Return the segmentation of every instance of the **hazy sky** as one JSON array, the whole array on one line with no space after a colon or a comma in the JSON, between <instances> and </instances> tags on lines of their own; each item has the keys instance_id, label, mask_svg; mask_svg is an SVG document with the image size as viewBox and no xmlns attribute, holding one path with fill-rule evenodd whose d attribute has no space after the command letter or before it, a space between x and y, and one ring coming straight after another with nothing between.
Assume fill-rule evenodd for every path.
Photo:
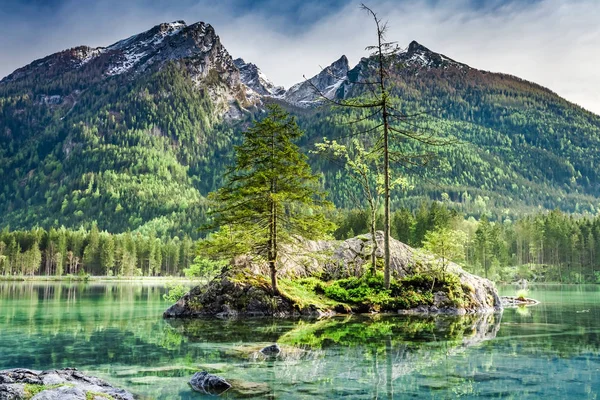
<instances>
[{"instance_id":1,"label":"hazy sky","mask_svg":"<svg viewBox=\"0 0 600 400\"><path fill-rule=\"evenodd\" d=\"M93 2L89 0L3 0L0 9L0 76L5 76L15 69L43 56L78 45L103 46L148 29L159 23L183 19L189 24L200 20L212 24L233 57L241 57L258 65L274 83L288 87L301 80L303 75L311 76L346 53L352 65L365 55L364 48L375 40L372 21L359 7L359 2L340 0L180 0L176 2L164 0L105 0ZM600 115L600 0L364 0L368 5L389 21L389 38L406 47L411 40L416 40L427 47L476 68L512 74L546 86L572 101Z\"/></svg>"}]
</instances>

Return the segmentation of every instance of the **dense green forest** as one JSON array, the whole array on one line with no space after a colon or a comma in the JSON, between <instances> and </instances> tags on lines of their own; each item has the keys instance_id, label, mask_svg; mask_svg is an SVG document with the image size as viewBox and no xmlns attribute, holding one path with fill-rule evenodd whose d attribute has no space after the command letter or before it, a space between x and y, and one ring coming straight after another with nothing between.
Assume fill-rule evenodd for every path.
<instances>
[{"instance_id":1,"label":"dense green forest","mask_svg":"<svg viewBox=\"0 0 600 400\"><path fill-rule=\"evenodd\" d=\"M20 229L64 227L89 229L95 219L101 229L116 233L134 230L162 235L199 237L196 228L206 220L206 195L222 186L224 170L232 163L232 147L240 143L240 134L262 111L247 109L236 118L224 118L216 112L208 92L211 85L223 85L213 74L199 87L182 64L172 62L163 68L134 76L100 76L91 66L63 73L33 74L18 80L0 82L0 218L0 225ZM534 84L510 76L471 69L431 68L417 72L412 68L399 67L394 73L391 92L395 106L407 112L428 112L413 122L420 128L458 141L455 145L426 150L408 142L402 144L404 152L432 151L438 156L424 168L395 165L395 169L412 180L412 185L392 193L392 208L416 208L423 200L440 200L444 192L453 206L469 216L500 215L514 217L542 209L594 215L598 210L597 167L600 155L588 149L600 146L600 118ZM360 207L353 195L358 189L338 165L310 151L325 137L342 141L369 127L370 121L354 124L348 123L362 117L358 111L326 107L303 109L284 104L307 134L300 144L337 208ZM350 72L368 74L367 60ZM361 96L360 87L352 87L346 96Z\"/></svg>"},{"instance_id":2,"label":"dense green forest","mask_svg":"<svg viewBox=\"0 0 600 400\"><path fill-rule=\"evenodd\" d=\"M183 271L192 265L195 255L195 246L190 237L158 238L152 234L147 236L137 233L110 234L105 231L100 231L94 222L90 230L71 230L64 228L45 230L41 228L25 231L11 231L4 229L0 234L0 274L5 275L42 275L46 276L79 275L114 276L174 276L183 275Z\"/></svg>"},{"instance_id":3,"label":"dense green forest","mask_svg":"<svg viewBox=\"0 0 600 400\"><path fill-rule=\"evenodd\" d=\"M0 85L0 133L0 173L3 177L0 194L1 225L20 227L42 226L46 228L63 225L73 228L81 225L91 229L92 215L101 228L116 232L148 226L148 231L157 230L174 235L194 234L199 222L204 219L203 197L198 190L204 186L215 186L204 181L205 173L201 170L213 156L207 153L207 143L211 144L210 151L217 152L231 142L218 136L229 132L228 127L211 129L215 122L211 115L211 105L204 93L194 89L184 71L173 66L134 82L124 82L118 78L97 86L90 84L73 99L65 97L59 105L40 104L40 96L33 93L13 95L10 85ZM67 79L62 85L78 86L79 81L71 82Z\"/></svg>"},{"instance_id":4,"label":"dense green forest","mask_svg":"<svg viewBox=\"0 0 600 400\"><path fill-rule=\"evenodd\" d=\"M392 236L417 248L427 247L428 233L448 230L450 234L459 245L460 251L453 257L453 261L463 266L469 271L496 281L511 282L522 279L544 282L581 283L586 282L600 282L600 260L597 255L600 250L600 217L590 218L577 218L558 210L527 216L514 220L507 218L492 222L484 215L479 221L472 217L466 217L455 209L448 208L443 202L433 202L428 205L422 204L417 210L400 209L393 214L392 225ZM352 211L346 215L335 234L340 238L352 236L356 233L366 233L368 229L368 214L363 211Z\"/></svg>"},{"instance_id":5,"label":"dense green forest","mask_svg":"<svg viewBox=\"0 0 600 400\"><path fill-rule=\"evenodd\" d=\"M460 240L461 251L452 259L469 271L498 281L511 282L524 278L532 281L573 283L600 282L600 218L576 218L557 210L512 220L491 221L485 216L479 220L469 217L441 202L422 203L416 210L400 209L392 214L392 237L418 248L424 248L429 233L447 229ZM181 276L196 268L196 275L214 271L213 265L202 271L203 260L195 259L199 243L188 236L170 238L133 232L112 234L99 230L94 223L91 229L70 230L65 228L45 230L41 228L27 231L11 231L4 229L0 234L0 273L4 275L56 275L79 274L135 276ZM363 210L341 211L331 216L337 223L338 227L334 234L338 240L369 232L369 214Z\"/></svg>"},{"instance_id":6,"label":"dense green forest","mask_svg":"<svg viewBox=\"0 0 600 400\"><path fill-rule=\"evenodd\" d=\"M568 102L547 89L511 76L470 69L418 69L399 65L390 78L394 106L406 115L419 115L409 121L407 129L457 141L455 145L430 148L408 140L397 140L406 154L432 151L436 157L424 168L398 164L393 167L413 179L414 184L408 190L396 191L393 200L396 207L416 208L423 199L441 200L441 193L448 193L450 201L464 212L477 217L487 213L505 212L514 215L536 212L540 207L549 210L557 208L567 212L595 214L598 210L597 166L599 161L597 153L589 150L600 146L600 117ZM367 117L367 112L344 108L328 108L301 115L300 121L308 136L307 148L325 137L329 139L347 138L369 130L376 122L369 120L353 123ZM322 159L314 159L313 169L322 171L334 202L339 206L352 207L353 200L351 194L355 189L339 168ZM364 73L366 82L373 73L368 61L364 60L354 69ZM348 97L361 96L365 89L363 84L351 88Z\"/></svg>"},{"instance_id":7,"label":"dense green forest","mask_svg":"<svg viewBox=\"0 0 600 400\"><path fill-rule=\"evenodd\" d=\"M356 138L366 149L375 146L367 133L376 123L365 110L324 106L304 109L272 98L251 104L235 98L230 105L237 113L225 114L214 98L240 89L228 86L227 78L213 69L199 82L185 57L156 67L121 75L105 74L101 61L74 67L76 48L36 62L0 84L0 224L0 266L3 274L180 275L193 264L194 247L207 233L198 230L214 212L206 196L224 185L224 173L234 163L233 151L252 122L262 118L268 101L277 101L295 117L305 135L297 142L318 179L318 183L338 209L327 216L338 225L337 239L368 232L368 218L359 184L350 178L344 166L314 151L325 138L345 144ZM461 64L432 67L395 63L389 71L390 104L410 117L410 129L453 141L453 145L433 147L414 141L392 140L393 150L429 156L427 166L393 163L394 174L408 181L392 191L393 237L416 247L428 247L427 235L444 230L462 232L464 255L454 258L471 270L495 279L510 280L516 277L569 282L596 281L596 249L600 234L597 230L600 192L597 183L600 154L589 150L600 146L600 117L586 111L538 85L511 76L477 70ZM373 74L373 60L367 57L348 73L349 82L368 80ZM345 99L368 95L364 86L345 82L337 93Z\"/></svg>"}]
</instances>

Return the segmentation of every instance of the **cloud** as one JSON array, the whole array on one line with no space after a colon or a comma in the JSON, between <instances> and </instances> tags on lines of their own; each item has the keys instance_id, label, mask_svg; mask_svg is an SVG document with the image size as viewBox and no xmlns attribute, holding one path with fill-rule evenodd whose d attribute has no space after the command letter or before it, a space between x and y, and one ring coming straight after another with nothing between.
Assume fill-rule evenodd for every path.
<instances>
[{"instance_id":1,"label":"cloud","mask_svg":"<svg viewBox=\"0 0 600 400\"><path fill-rule=\"evenodd\" d=\"M243 0L226 0L218 3L205 1L153 2L151 8L137 1L109 0L90 6L88 2L72 1L59 3L53 13L37 12L31 7L21 14L28 20L19 20L0 13L0 76L47 54L80 44L97 46L106 45L149 28L159 22L184 19L189 23L201 20L211 23L232 55L255 63L277 84L289 86L303 79L303 75L312 76L345 53L353 64L365 55L364 48L375 40L372 20L353 2L293 1L284 3L272 0L263 0L253 5ZM600 3L596 0L540 0L536 1L460 0L450 2L434 0L406 1L372 0L367 3L389 22L389 38L404 46L413 40L457 60L481 69L512 74L548 87L569 100L600 114L600 78L596 67L600 61Z\"/></svg>"}]
</instances>

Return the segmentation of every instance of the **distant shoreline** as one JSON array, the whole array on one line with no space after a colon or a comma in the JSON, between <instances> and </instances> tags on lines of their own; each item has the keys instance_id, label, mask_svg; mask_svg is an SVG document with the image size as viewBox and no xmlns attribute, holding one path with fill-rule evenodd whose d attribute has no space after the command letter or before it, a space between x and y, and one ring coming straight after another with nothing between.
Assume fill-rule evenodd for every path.
<instances>
[{"instance_id":1,"label":"distant shoreline","mask_svg":"<svg viewBox=\"0 0 600 400\"><path fill-rule=\"evenodd\" d=\"M108 281L111 282L134 282L138 281L151 282L165 282L170 281L198 283L198 279L192 279L184 277L167 277L169 276L149 277L139 276L133 277L111 276L37 276L10 275L6 276L0 276L0 282L91 282L89 281L98 282Z\"/></svg>"}]
</instances>

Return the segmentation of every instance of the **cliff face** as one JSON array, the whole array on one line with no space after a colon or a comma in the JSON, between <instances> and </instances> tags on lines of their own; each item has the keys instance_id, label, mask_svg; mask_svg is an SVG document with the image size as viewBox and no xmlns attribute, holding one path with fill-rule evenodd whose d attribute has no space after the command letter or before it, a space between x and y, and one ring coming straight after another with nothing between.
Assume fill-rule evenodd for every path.
<instances>
[{"instance_id":1,"label":"cliff face","mask_svg":"<svg viewBox=\"0 0 600 400\"><path fill-rule=\"evenodd\" d=\"M254 316L277 316L281 317L303 315L318 316L352 312L442 313L459 314L501 311L502 307L500 298L494 285L491 281L466 272L458 265L450 263L441 271L442 265L439 259L427 254L423 254L401 242L392 239L391 245L392 263L392 275L399 285L395 295L397 300L382 305L363 303L346 303L329 298L326 287L331 284L325 282L317 289L312 286L314 297L300 299L284 287L281 296L272 297L269 282L266 278L268 270L264 263L255 262L246 257L241 257L207 285L195 287L164 313L165 317L233 316L241 315ZM369 234L341 241L301 241L284 251L279 275L282 279L282 285L289 281L318 276L325 280L345 279L351 277L361 277L368 271L372 241ZM415 284L421 277L440 276L452 277L454 288L432 285L429 294L429 284ZM379 231L376 236L379 249L376 254L379 260L382 256L383 236ZM401 300L403 296L413 296L414 292L425 295L412 298L423 299L421 303Z\"/></svg>"}]
</instances>

